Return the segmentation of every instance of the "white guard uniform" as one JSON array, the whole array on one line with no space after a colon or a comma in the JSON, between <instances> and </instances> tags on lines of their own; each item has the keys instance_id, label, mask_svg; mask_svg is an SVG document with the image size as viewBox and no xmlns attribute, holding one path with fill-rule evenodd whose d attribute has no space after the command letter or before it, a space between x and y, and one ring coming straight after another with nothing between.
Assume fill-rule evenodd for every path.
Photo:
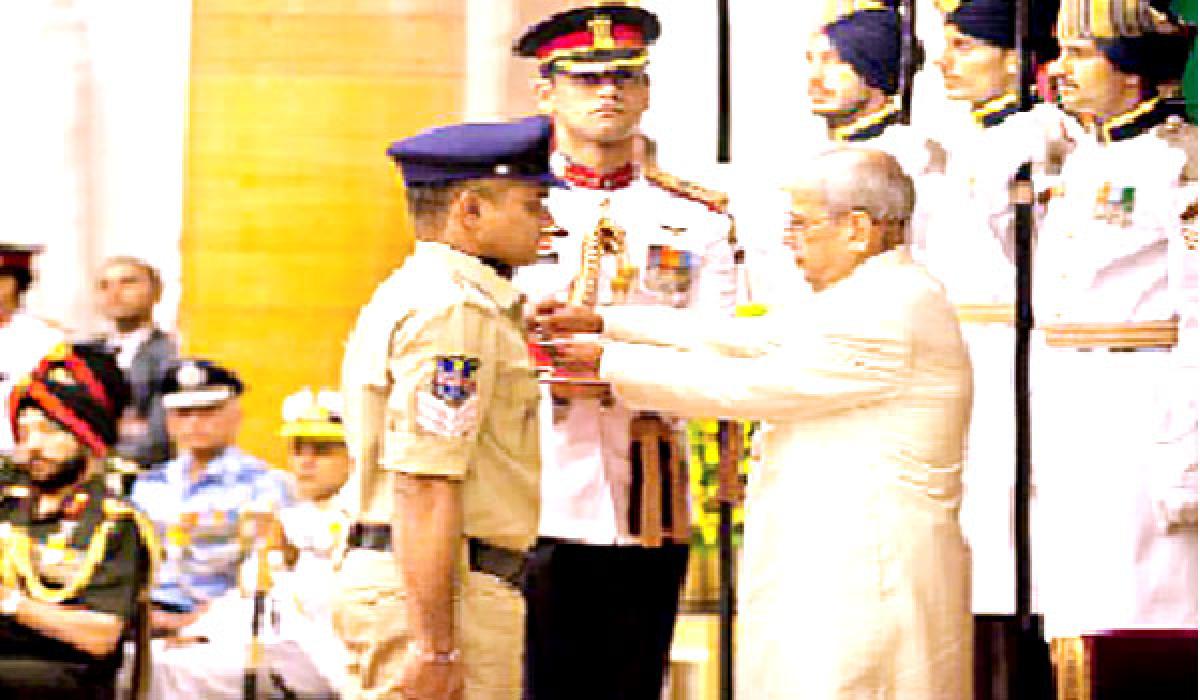
<instances>
[{"instance_id":1,"label":"white guard uniform","mask_svg":"<svg viewBox=\"0 0 1200 700\"><path fill-rule=\"evenodd\" d=\"M8 399L14 385L30 372L46 354L65 338L62 331L27 313L18 310L5 325L0 325L0 400L7 411ZM0 455L10 454L15 445L8 420L0 421Z\"/></svg>"},{"instance_id":2,"label":"white guard uniform","mask_svg":"<svg viewBox=\"0 0 1200 700\"><path fill-rule=\"evenodd\" d=\"M602 215L626 231L626 245L630 260L639 272L624 303L633 305L660 304L732 312L735 297L732 255L728 242L729 218L656 185L638 174L628 186L614 190L571 188L550 191L548 206L556 224L570 233L553 241L558 264L539 264L519 269L514 281L532 302L551 297L563 298L580 269L580 252L584 235L594 229ZM568 406L556 408L543 387L541 509L539 534L586 544L630 544L636 541L629 533L630 465L630 422L634 412L619 401L607 408L597 400L572 400ZM657 245L689 253L692 258L688 287L680 294L656 289L650 247ZM608 304L612 301L610 282L616 269L613 259L605 256L599 286L599 304ZM560 173L565 166L561 154L551 160Z\"/></svg>"},{"instance_id":3,"label":"white guard uniform","mask_svg":"<svg viewBox=\"0 0 1200 700\"><path fill-rule=\"evenodd\" d=\"M1061 324L1134 323L1181 319L1179 346L1131 349L1115 342L1111 348L1042 347L1035 343L1034 450L1042 536L1034 555L1048 634L1059 636L1115 627L1193 627L1197 624L1196 431L1195 251L1186 244L1180 215L1193 195L1181 183L1187 153L1162 138L1163 107L1154 99L1107 123L1101 136L1072 153L1065 164L1060 195L1051 201L1035 257L1035 310L1039 327Z\"/></svg>"},{"instance_id":4,"label":"white guard uniform","mask_svg":"<svg viewBox=\"0 0 1200 700\"><path fill-rule=\"evenodd\" d=\"M949 297L957 306L972 360L975 394L964 479L963 528L973 553L973 612L983 614L1015 613L1013 510L1015 459L1015 418L1013 309L1015 285L1013 210L1010 194L1012 181L1022 162L1034 162L1035 190L1045 187L1047 151L1072 133L1067 116L1053 106L1041 104L1026 112L1017 112L1015 96L994 101L974 111L975 124L952 141L944 177L929 181L918 197L924 201L931 220L914 247L914 254L945 286Z\"/></svg>"},{"instance_id":5,"label":"white guard uniform","mask_svg":"<svg viewBox=\"0 0 1200 700\"><path fill-rule=\"evenodd\" d=\"M330 608L333 588L333 560L344 539L348 517L333 501L321 504L306 501L284 509L278 514L289 542L300 551L293 570L275 570L260 634L264 651L264 665L270 671L259 678L260 693L274 686L268 674L277 675L290 691L306 696L330 694L341 687L346 667L346 653L332 627ZM179 700L201 698L240 700L252 629L253 599L235 588L213 602L207 613L181 633L182 637L203 637L209 641L170 646L161 640L155 643L149 700ZM242 567L243 581L253 582L257 560L251 556Z\"/></svg>"}]
</instances>

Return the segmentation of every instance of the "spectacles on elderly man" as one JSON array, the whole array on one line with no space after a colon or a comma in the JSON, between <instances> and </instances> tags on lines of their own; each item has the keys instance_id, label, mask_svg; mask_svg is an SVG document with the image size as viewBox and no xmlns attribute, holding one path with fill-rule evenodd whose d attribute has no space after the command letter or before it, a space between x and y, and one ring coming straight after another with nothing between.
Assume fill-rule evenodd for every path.
<instances>
[{"instance_id":1,"label":"spectacles on elderly man","mask_svg":"<svg viewBox=\"0 0 1200 700\"><path fill-rule=\"evenodd\" d=\"M828 225L839 217L824 215L813 217L793 211L789 213L784 229L786 233L796 236L804 240L813 240L829 236L832 231Z\"/></svg>"}]
</instances>

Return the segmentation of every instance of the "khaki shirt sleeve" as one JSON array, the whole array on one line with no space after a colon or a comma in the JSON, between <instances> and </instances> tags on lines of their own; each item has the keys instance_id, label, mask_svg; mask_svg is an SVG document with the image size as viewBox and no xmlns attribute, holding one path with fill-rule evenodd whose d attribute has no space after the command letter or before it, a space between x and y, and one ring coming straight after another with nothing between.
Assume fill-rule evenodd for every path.
<instances>
[{"instance_id":1,"label":"khaki shirt sleeve","mask_svg":"<svg viewBox=\"0 0 1200 700\"><path fill-rule=\"evenodd\" d=\"M414 320L397 326L391 338L388 363L391 386L387 401L382 465L386 469L416 475L442 476L457 480L465 478L475 453L481 426L489 407L496 369L493 350L494 314L476 304L463 301L421 321ZM439 359L474 364L474 369L439 373Z\"/></svg>"}]
</instances>

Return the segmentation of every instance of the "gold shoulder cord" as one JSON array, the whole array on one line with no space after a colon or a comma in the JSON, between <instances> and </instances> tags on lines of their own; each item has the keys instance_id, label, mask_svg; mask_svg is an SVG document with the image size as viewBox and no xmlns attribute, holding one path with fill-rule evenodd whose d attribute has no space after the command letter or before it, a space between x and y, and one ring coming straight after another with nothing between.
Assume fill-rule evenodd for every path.
<instances>
[{"instance_id":1,"label":"gold shoulder cord","mask_svg":"<svg viewBox=\"0 0 1200 700\"><path fill-rule=\"evenodd\" d=\"M160 555L153 526L147 518L136 509L112 499L104 499L104 520L93 532L89 540L83 563L73 577L61 587L47 586L33 567L31 537L7 524L0 528L0 577L6 587L12 588L22 583L30 596L42 602L60 604L74 597L91 582L100 561L104 558L108 540L118 517L132 517L140 537L150 552L150 576L153 577L158 566Z\"/></svg>"}]
</instances>

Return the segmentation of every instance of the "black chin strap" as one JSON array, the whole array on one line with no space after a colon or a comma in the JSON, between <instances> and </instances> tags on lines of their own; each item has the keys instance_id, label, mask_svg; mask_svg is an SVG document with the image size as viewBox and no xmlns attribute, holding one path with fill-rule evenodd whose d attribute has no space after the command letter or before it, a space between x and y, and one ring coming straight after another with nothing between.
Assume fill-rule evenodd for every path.
<instances>
[{"instance_id":1,"label":"black chin strap","mask_svg":"<svg viewBox=\"0 0 1200 700\"><path fill-rule=\"evenodd\" d=\"M487 257L480 257L481 262L491 268L500 276L508 280L512 279L514 271L512 266L493 258Z\"/></svg>"}]
</instances>

